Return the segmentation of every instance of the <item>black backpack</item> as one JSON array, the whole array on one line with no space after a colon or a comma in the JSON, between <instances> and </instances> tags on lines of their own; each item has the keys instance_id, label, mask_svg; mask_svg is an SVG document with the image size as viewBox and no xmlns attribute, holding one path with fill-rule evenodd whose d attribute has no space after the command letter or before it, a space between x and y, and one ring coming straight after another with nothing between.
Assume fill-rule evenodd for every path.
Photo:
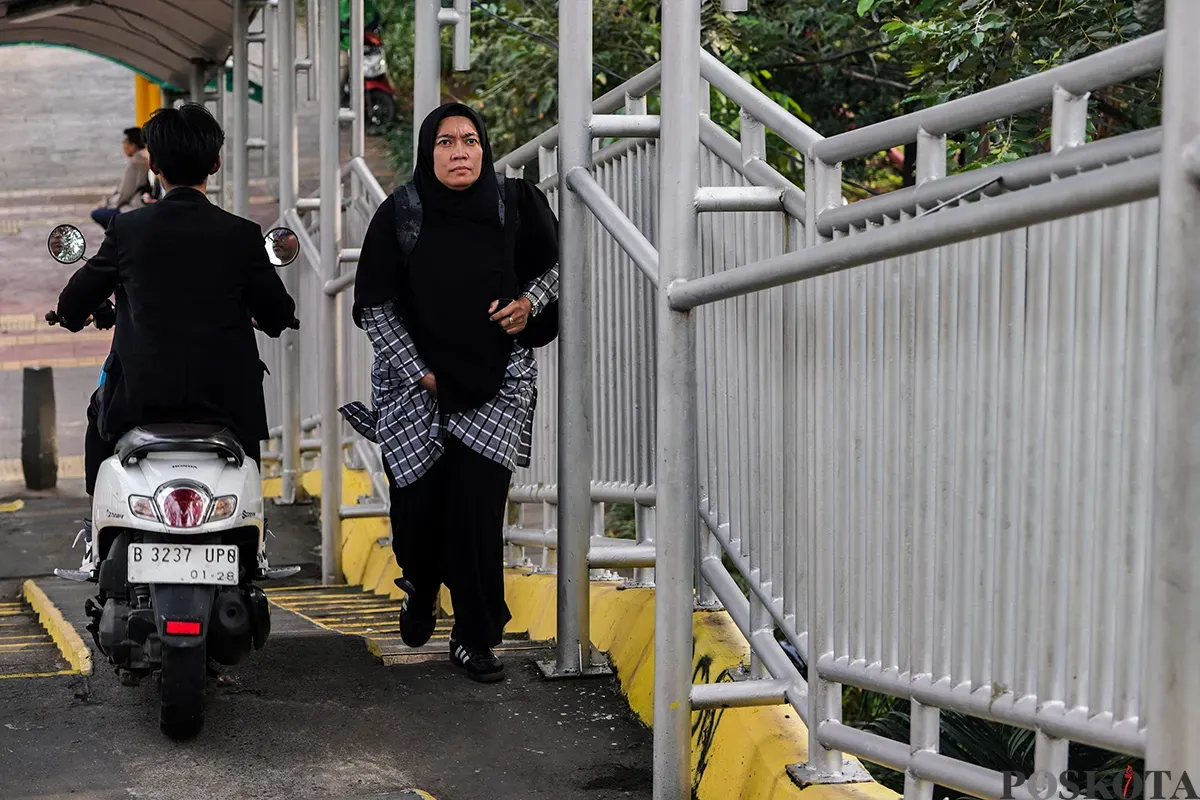
<instances>
[{"instance_id":1,"label":"black backpack","mask_svg":"<svg viewBox=\"0 0 1200 800\"><path fill-rule=\"evenodd\" d=\"M405 258L409 258L415 248L422 224L422 209L420 197L415 186L410 183L397 187L393 192L396 212L396 231L398 240ZM497 177L500 220L505 232L505 247L509 263L515 263L518 234L520 225L519 202L515 194L515 185L498 173ZM530 318L525 329L516 335L517 342L530 349L542 347L554 341L558 335L558 300L553 300L537 315Z\"/></svg>"}]
</instances>

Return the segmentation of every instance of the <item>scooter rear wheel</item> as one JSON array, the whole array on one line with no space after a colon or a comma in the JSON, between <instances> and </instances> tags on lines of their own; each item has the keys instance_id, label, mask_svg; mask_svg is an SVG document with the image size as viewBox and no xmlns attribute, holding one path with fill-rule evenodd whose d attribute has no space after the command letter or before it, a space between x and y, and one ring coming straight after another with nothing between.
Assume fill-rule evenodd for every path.
<instances>
[{"instance_id":1,"label":"scooter rear wheel","mask_svg":"<svg viewBox=\"0 0 1200 800\"><path fill-rule=\"evenodd\" d=\"M206 647L203 643L196 647L182 648L167 647L163 648L160 681L160 730L168 737L175 740L186 740L195 737L203 727L207 668Z\"/></svg>"}]
</instances>

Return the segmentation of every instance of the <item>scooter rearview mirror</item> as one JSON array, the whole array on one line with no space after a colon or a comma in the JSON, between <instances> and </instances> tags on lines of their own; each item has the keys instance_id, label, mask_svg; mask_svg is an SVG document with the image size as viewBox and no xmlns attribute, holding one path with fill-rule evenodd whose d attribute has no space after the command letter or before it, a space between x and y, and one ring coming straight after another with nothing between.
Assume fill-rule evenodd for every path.
<instances>
[{"instance_id":1,"label":"scooter rearview mirror","mask_svg":"<svg viewBox=\"0 0 1200 800\"><path fill-rule=\"evenodd\" d=\"M86 240L81 231L73 225L63 224L54 228L48 237L47 244L48 250L53 258L60 263L69 265L77 262L83 258L86 248Z\"/></svg>"},{"instance_id":2,"label":"scooter rearview mirror","mask_svg":"<svg viewBox=\"0 0 1200 800\"><path fill-rule=\"evenodd\" d=\"M264 244L269 259L274 266L279 267L290 265L298 257L300 246L298 236L294 231L286 227L278 227L269 231L264 238Z\"/></svg>"}]
</instances>

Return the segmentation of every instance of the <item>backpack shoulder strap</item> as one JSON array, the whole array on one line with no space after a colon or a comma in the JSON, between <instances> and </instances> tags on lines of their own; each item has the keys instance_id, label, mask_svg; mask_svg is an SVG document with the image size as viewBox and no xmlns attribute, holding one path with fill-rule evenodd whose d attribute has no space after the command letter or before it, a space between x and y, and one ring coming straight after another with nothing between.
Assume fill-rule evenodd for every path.
<instances>
[{"instance_id":1,"label":"backpack shoulder strap","mask_svg":"<svg viewBox=\"0 0 1200 800\"><path fill-rule=\"evenodd\" d=\"M395 221L397 238L405 258L409 257L414 249L422 227L422 211L420 198L415 186L409 183L398 187L393 192L393 197L395 201Z\"/></svg>"}]
</instances>

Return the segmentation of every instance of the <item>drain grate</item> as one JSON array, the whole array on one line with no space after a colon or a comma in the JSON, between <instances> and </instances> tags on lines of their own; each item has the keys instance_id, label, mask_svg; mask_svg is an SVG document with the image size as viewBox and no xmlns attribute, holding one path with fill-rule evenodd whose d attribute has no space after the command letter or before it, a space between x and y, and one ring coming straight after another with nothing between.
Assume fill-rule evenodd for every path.
<instances>
[{"instance_id":1,"label":"drain grate","mask_svg":"<svg viewBox=\"0 0 1200 800\"><path fill-rule=\"evenodd\" d=\"M409 663L447 658L449 653L449 638L453 623L453 618L441 618L429 643L420 648L409 648L400 638L398 618L401 602L388 597L364 592L359 586L301 586L267 591L269 601L278 607L296 614L320 627L340 633L364 637L371 652L386 665ZM499 651L544 649L545 643L530 642L526 635L505 636L505 641L494 650Z\"/></svg>"}]
</instances>

